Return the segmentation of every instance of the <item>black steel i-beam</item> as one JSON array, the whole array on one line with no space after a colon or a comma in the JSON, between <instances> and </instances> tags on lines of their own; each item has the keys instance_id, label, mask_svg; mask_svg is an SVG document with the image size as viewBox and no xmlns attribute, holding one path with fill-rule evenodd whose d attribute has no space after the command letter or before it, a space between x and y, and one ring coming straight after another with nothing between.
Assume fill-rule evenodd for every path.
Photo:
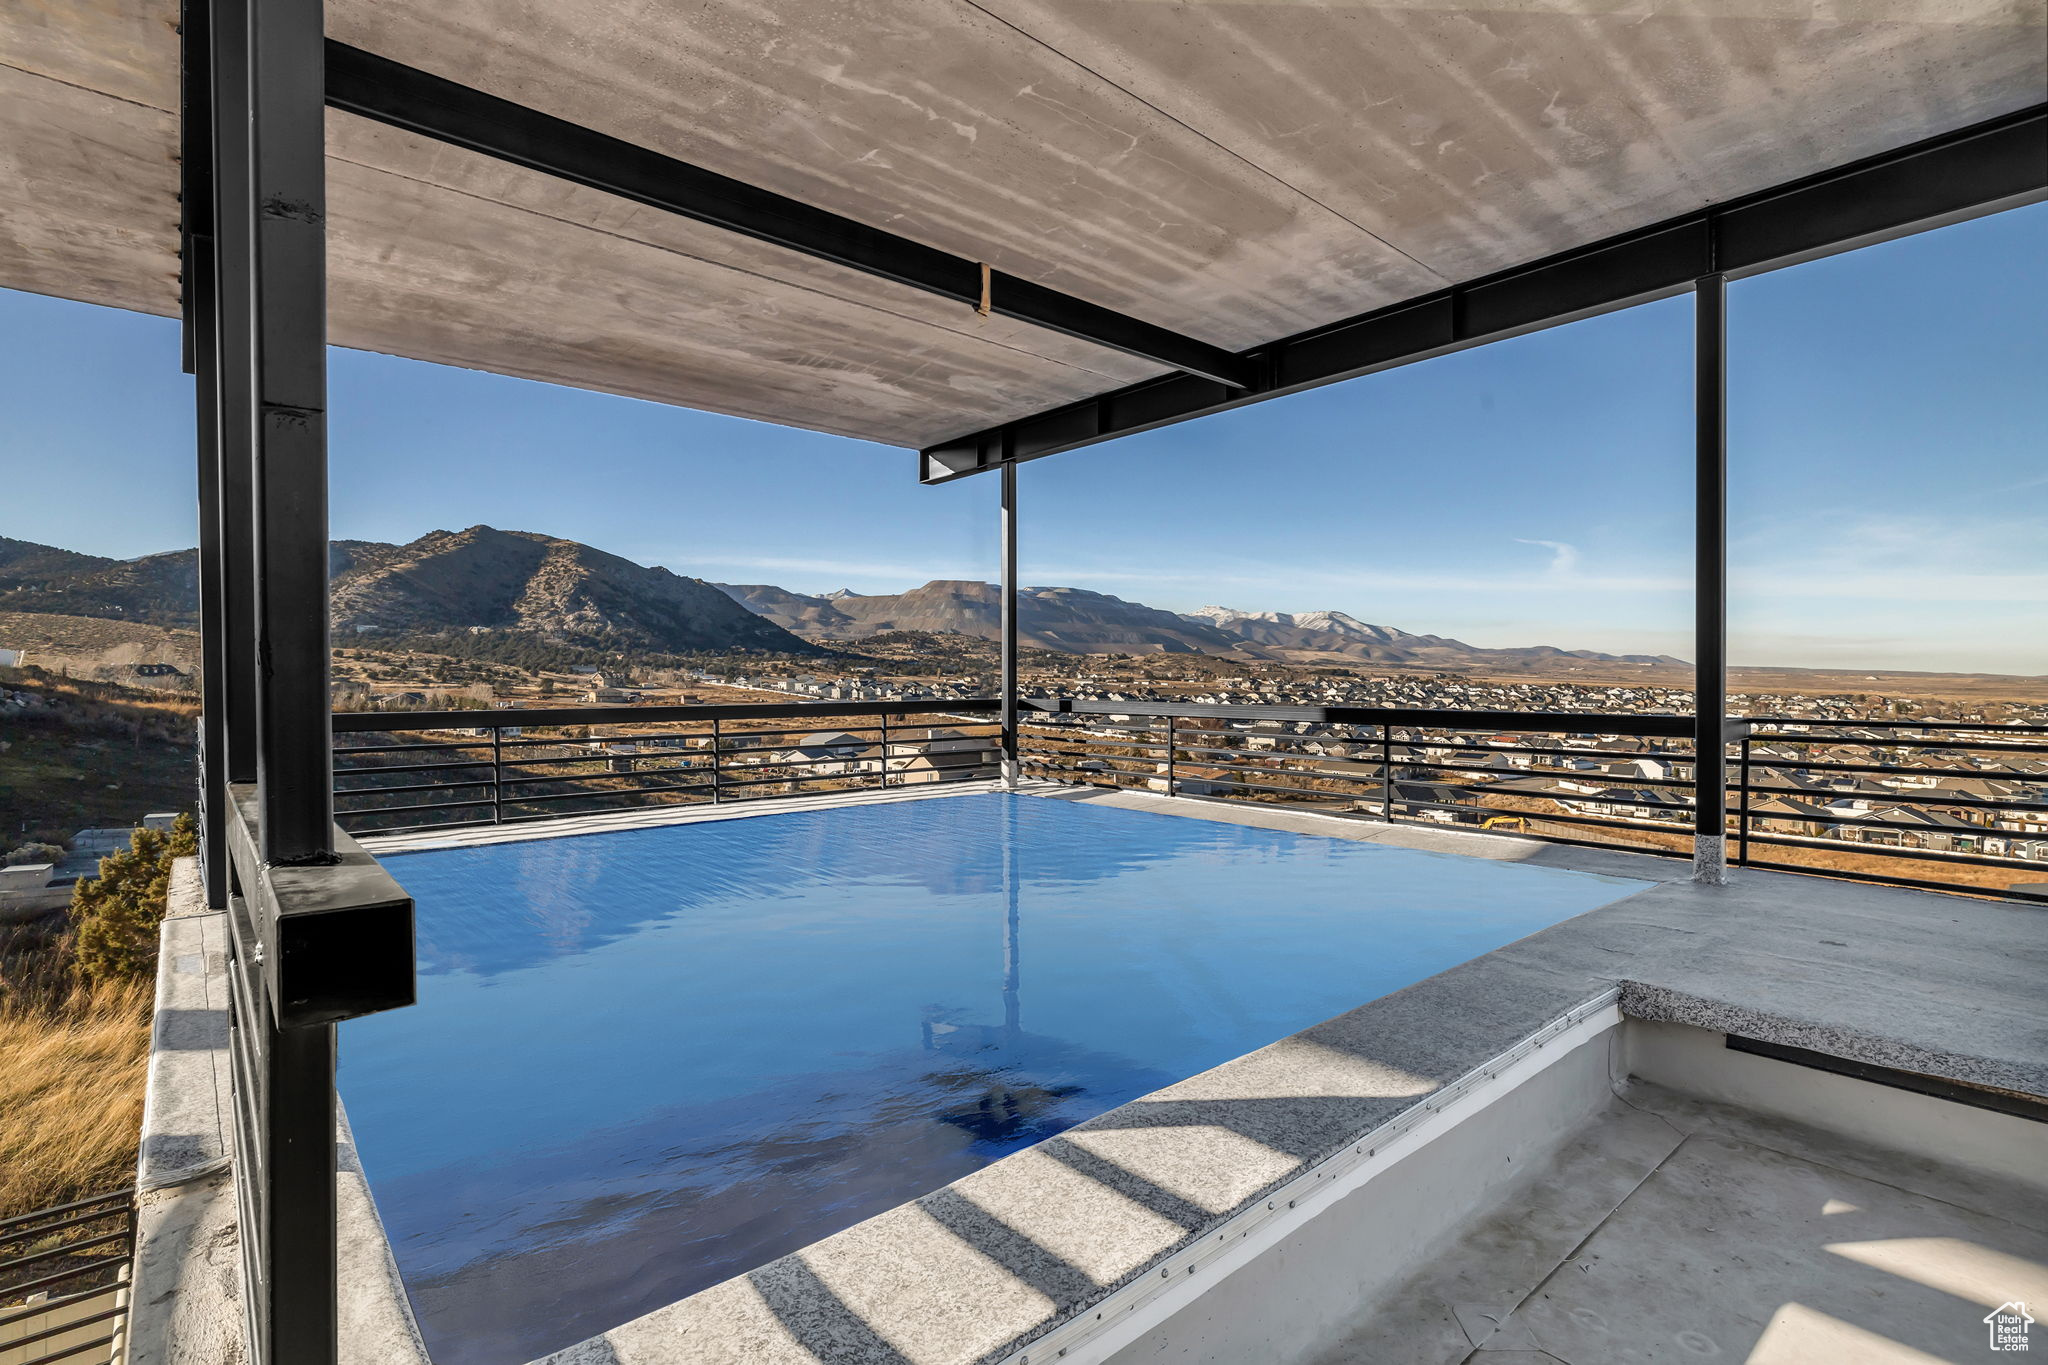
<instances>
[{"instance_id":1,"label":"black steel i-beam","mask_svg":"<svg viewBox=\"0 0 2048 1365\"><path fill-rule=\"evenodd\" d=\"M933 484L1157 428L1686 291L1700 276L1716 271L1736 278L2048 195L2048 104L2005 117L1282 339L1240 354L1256 381L1246 390L1232 392L1193 373L1165 376L942 442L920 452L920 479Z\"/></svg>"},{"instance_id":2,"label":"black steel i-beam","mask_svg":"<svg viewBox=\"0 0 2048 1365\"><path fill-rule=\"evenodd\" d=\"M1695 285L1695 667L1694 880L1715 886L1725 881L1726 866L1727 554L1726 326L1726 276L1716 272L1702 277Z\"/></svg>"},{"instance_id":3,"label":"black steel i-beam","mask_svg":"<svg viewBox=\"0 0 2048 1365\"><path fill-rule=\"evenodd\" d=\"M1233 352L998 270L988 270L985 292L983 264L777 194L343 43L328 42L326 103L337 109L958 302L971 308L985 301L990 312L1168 366L1234 391L1251 386L1252 368Z\"/></svg>"},{"instance_id":4,"label":"black steel i-beam","mask_svg":"<svg viewBox=\"0 0 2048 1365\"><path fill-rule=\"evenodd\" d=\"M211 202L204 205L188 199L183 207L189 221L203 217L211 232L211 288L194 300L210 305L211 375L202 363L196 371L205 382L196 397L211 424L212 468L218 502L213 519L217 540L216 593L219 644L218 705L222 727L220 761L224 783L253 783L257 775L257 633L255 583L254 410L251 396L252 344L250 170L249 121L247 117L248 26L237 0L204 0L207 33ZM226 820L219 806L209 807L216 828ZM210 787L203 791L209 803L220 799L220 792Z\"/></svg>"},{"instance_id":5,"label":"black steel i-beam","mask_svg":"<svg viewBox=\"0 0 2048 1365\"><path fill-rule=\"evenodd\" d=\"M271 864L320 864L333 858L329 658L326 376L324 9L321 0L262 0L251 7L248 113L252 130L250 197L240 210L252 218L254 456L256 501L255 578L257 592L258 764L263 858Z\"/></svg>"},{"instance_id":6,"label":"black steel i-beam","mask_svg":"<svg viewBox=\"0 0 2048 1365\"><path fill-rule=\"evenodd\" d=\"M1018 776L1020 760L1018 690L1018 523L1016 466L1006 464L1001 475L1000 543L1000 691L1004 781L1013 785Z\"/></svg>"},{"instance_id":7,"label":"black steel i-beam","mask_svg":"<svg viewBox=\"0 0 2048 1365\"><path fill-rule=\"evenodd\" d=\"M218 390L219 375L217 270L214 214L211 29L207 0L184 0L180 18L181 105L180 150L182 340L186 372L194 375L198 510L198 585L201 644L200 789L200 878L207 906L218 911L227 907L229 875L226 828L226 726L227 660L224 605Z\"/></svg>"}]
</instances>

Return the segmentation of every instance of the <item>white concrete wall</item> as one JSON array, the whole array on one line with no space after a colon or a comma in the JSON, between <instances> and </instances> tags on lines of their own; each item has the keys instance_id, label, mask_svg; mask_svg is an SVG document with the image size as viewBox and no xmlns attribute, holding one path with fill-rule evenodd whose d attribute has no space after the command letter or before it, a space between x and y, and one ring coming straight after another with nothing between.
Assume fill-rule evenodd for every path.
<instances>
[{"instance_id":1,"label":"white concrete wall","mask_svg":"<svg viewBox=\"0 0 2048 1365\"><path fill-rule=\"evenodd\" d=\"M1724 1034L1685 1025L1630 1019L1624 1033L1626 1069L1634 1076L1694 1096L1793 1121L1930 1160L2048 1190L2048 1133L2039 1123L1727 1048Z\"/></svg>"},{"instance_id":2,"label":"white concrete wall","mask_svg":"<svg viewBox=\"0 0 2048 1365\"><path fill-rule=\"evenodd\" d=\"M1504 1092L1327 1208L1294 1226L1262 1256L1209 1285L1192 1303L1111 1354L1070 1353L1067 1360L1105 1360L1111 1365L1232 1365L1295 1360L1326 1344L1342 1323L1400 1283L1469 1222L1484 1213L1613 1098L1617 1029L1609 1029L1581 1042L1535 1075Z\"/></svg>"}]
</instances>

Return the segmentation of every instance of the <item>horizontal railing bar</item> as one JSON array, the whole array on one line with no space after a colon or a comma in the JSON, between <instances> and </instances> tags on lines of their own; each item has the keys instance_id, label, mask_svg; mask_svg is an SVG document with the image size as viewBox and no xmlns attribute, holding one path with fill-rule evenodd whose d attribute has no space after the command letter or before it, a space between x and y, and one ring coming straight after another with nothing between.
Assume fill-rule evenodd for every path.
<instances>
[{"instance_id":1,"label":"horizontal railing bar","mask_svg":"<svg viewBox=\"0 0 2048 1365\"><path fill-rule=\"evenodd\" d=\"M2048 802L2004 801L1941 793L1929 789L1883 794L1860 792L1824 793L1789 787L1765 787L1752 784L1748 789L1755 794L1799 797L1816 802L1846 798L1912 805L1929 805L1963 809L2032 813L2048 811Z\"/></svg>"},{"instance_id":2,"label":"horizontal railing bar","mask_svg":"<svg viewBox=\"0 0 2048 1365\"><path fill-rule=\"evenodd\" d=\"M1953 730L1981 733L1998 732L2040 733L2048 736L2048 725L2036 725L2020 723L1922 720L1904 721L1875 721L1859 719L1826 719L1802 717L1756 716L1746 718L1753 724L1816 727L1837 726L1846 728L1915 730L1920 729Z\"/></svg>"},{"instance_id":3,"label":"horizontal railing bar","mask_svg":"<svg viewBox=\"0 0 2048 1365\"><path fill-rule=\"evenodd\" d=\"M337 817L403 813L413 811L487 807L493 804L489 798L481 799L439 803L416 803L394 806L368 806L337 812Z\"/></svg>"},{"instance_id":4,"label":"horizontal railing bar","mask_svg":"<svg viewBox=\"0 0 2048 1365\"><path fill-rule=\"evenodd\" d=\"M103 1273L110 1269L121 1270L129 1266L131 1258L125 1255L111 1255L97 1258L85 1264L66 1270L44 1275L39 1278L7 1285L4 1292L11 1296L29 1293L45 1287L91 1274Z\"/></svg>"},{"instance_id":5,"label":"horizontal railing bar","mask_svg":"<svg viewBox=\"0 0 2048 1365\"><path fill-rule=\"evenodd\" d=\"M124 1189L119 1191L70 1202L0 1219L0 1231L22 1225L57 1214L66 1214L76 1210L118 1202L124 1205L132 1206L134 1195L133 1189Z\"/></svg>"},{"instance_id":6,"label":"horizontal railing bar","mask_svg":"<svg viewBox=\"0 0 2048 1365\"><path fill-rule=\"evenodd\" d=\"M452 791L466 788L494 786L494 780L488 777L477 779L464 779L430 783L408 784L389 786L335 787L332 794L337 797L376 795L391 795L438 791Z\"/></svg>"},{"instance_id":7,"label":"horizontal railing bar","mask_svg":"<svg viewBox=\"0 0 2048 1365\"><path fill-rule=\"evenodd\" d=\"M654 793L676 793L709 792L713 784L705 783L672 783L625 787L594 791L506 796L504 804L512 805L584 799L591 800Z\"/></svg>"},{"instance_id":8,"label":"horizontal railing bar","mask_svg":"<svg viewBox=\"0 0 2048 1365\"><path fill-rule=\"evenodd\" d=\"M570 764L598 764L622 760L629 761L647 759L703 756L708 758L711 751L707 749L692 750L665 748L636 753L591 753L576 755L538 758L508 757L500 766L505 770L522 769L543 766L555 767Z\"/></svg>"},{"instance_id":9,"label":"horizontal railing bar","mask_svg":"<svg viewBox=\"0 0 2048 1365\"><path fill-rule=\"evenodd\" d=\"M29 1264L74 1254L78 1252L117 1242L126 1242L132 1235L132 1229L124 1228L118 1231L67 1243L61 1246L40 1252L23 1255L0 1261L0 1272L6 1272Z\"/></svg>"},{"instance_id":10,"label":"horizontal railing bar","mask_svg":"<svg viewBox=\"0 0 2048 1365\"><path fill-rule=\"evenodd\" d=\"M1532 812L1462 803L1449 803L1402 797L1397 792L1393 803L1398 807L1478 813L1495 817L1558 821L1612 828L1690 834L1693 828L1691 819L1680 822L1632 821L1566 812ZM1607 802L1616 805L1639 803Z\"/></svg>"},{"instance_id":11,"label":"horizontal railing bar","mask_svg":"<svg viewBox=\"0 0 2048 1365\"><path fill-rule=\"evenodd\" d=\"M1426 739L1381 738L1374 736L1336 740L1363 746L1391 745L1398 750L1428 749L1447 752L1528 755L1548 755L1626 761L1660 758L1688 762L1693 758L1691 750L1639 753L1594 749L1504 745L1464 744ZM1246 731L1217 732L1182 729L1176 732L1181 736L1221 735L1279 743L1304 744L1332 738L1327 736L1302 735L1280 732ZM1035 736L1063 743L1129 743L1134 747L1141 742L1107 738L1085 732L1082 737L1073 738L1055 733ZM1162 733L1166 728L1162 726L1126 727L1132 733ZM1173 747L1181 749L1208 747L1188 744L1177 740ZM1329 758L1325 754L1306 757Z\"/></svg>"},{"instance_id":12,"label":"horizontal railing bar","mask_svg":"<svg viewBox=\"0 0 2048 1365\"><path fill-rule=\"evenodd\" d=\"M1690 848L1672 849L1652 844L1633 843L1577 837L1527 829L1510 831L1490 829L1481 832L1493 837L1525 838L1563 845L1616 852L1671 858L1691 858ZM1565 823L1630 832L1643 832L1650 827L1637 823L1603 821L1593 818L1571 818L1515 812L1501 812L1504 817L1532 820L1560 820ZM1689 837L1689 831L1658 826L1654 831ZM1427 826L1432 822L1406 822Z\"/></svg>"},{"instance_id":13,"label":"horizontal railing bar","mask_svg":"<svg viewBox=\"0 0 2048 1365\"><path fill-rule=\"evenodd\" d=\"M2048 905L2048 894L2007 888L1985 887L1884 873L1871 872L1811 865L1752 859L1743 866L1760 870L1821 876L1953 893L1958 892Z\"/></svg>"},{"instance_id":14,"label":"horizontal railing bar","mask_svg":"<svg viewBox=\"0 0 2048 1365\"><path fill-rule=\"evenodd\" d=\"M614 770L592 773L542 774L530 776L507 776L502 784L506 788L540 783L600 781L625 776L667 772L689 772L711 774L714 770L714 765L707 763L637 767L622 772Z\"/></svg>"},{"instance_id":15,"label":"horizontal railing bar","mask_svg":"<svg viewBox=\"0 0 2048 1365\"><path fill-rule=\"evenodd\" d=\"M1251 791L1262 791L1329 801L1356 802L1364 799L1354 793L1328 792L1274 784L1252 782L1237 778L1220 778L1192 777L1177 774L1173 785L1177 787L1190 781L1199 782L1227 783L1234 788ZM1148 782L1153 781L1165 784L1167 779L1163 772L1149 775L1119 773L1120 776L1147 777Z\"/></svg>"},{"instance_id":16,"label":"horizontal railing bar","mask_svg":"<svg viewBox=\"0 0 2048 1365\"><path fill-rule=\"evenodd\" d=\"M61 1295L22 1307L0 1310L0 1329L77 1304L89 1301L115 1291L120 1285L110 1285L90 1288ZM109 1264L120 1263L119 1258L105 1258ZM6 1349L5 1344L0 1344L0 1350ZM13 1293L9 1290L0 1293Z\"/></svg>"},{"instance_id":17,"label":"horizontal railing bar","mask_svg":"<svg viewBox=\"0 0 2048 1365\"><path fill-rule=\"evenodd\" d=\"M482 749L487 755L492 747L488 736L463 741L449 742L421 742L406 744L371 746L350 746L336 745L333 751L336 758L369 754L434 752L455 749ZM488 762L487 758L478 761Z\"/></svg>"},{"instance_id":18,"label":"horizontal railing bar","mask_svg":"<svg viewBox=\"0 0 2048 1365\"><path fill-rule=\"evenodd\" d=\"M494 765L488 756L474 761L392 765L370 765L337 767L334 772L335 778L378 775L407 775L424 772L463 771L480 768L489 769Z\"/></svg>"},{"instance_id":19,"label":"horizontal railing bar","mask_svg":"<svg viewBox=\"0 0 2048 1365\"><path fill-rule=\"evenodd\" d=\"M1220 771L1256 772L1273 776L1295 775L1316 780L1346 782L1377 789L1384 783L1379 773L1345 773L1314 769L1275 767L1252 763L1233 763L1202 760L1191 766ZM1625 805L1646 809L1669 810L1675 808L1657 803L1628 800L1597 793L1497 792L1487 785L1464 788L1478 795L1502 795L1535 800L1598 802L1611 805ZM1155 764L1154 760L1139 757L1099 754L1067 754L1058 757L1087 759L1093 761ZM1486 770L1418 762L1403 762L1400 766L1446 772L1481 772ZM1622 787L1649 786L1690 788L1691 784L1668 780L1630 779ZM1176 775L1181 780L1203 780L1198 774L1183 772ZM1424 780L1398 777L1393 780L1398 784ZM1406 802L1397 793L1396 800ZM1691 811L1689 802L1683 809Z\"/></svg>"},{"instance_id":20,"label":"horizontal railing bar","mask_svg":"<svg viewBox=\"0 0 2048 1365\"><path fill-rule=\"evenodd\" d=\"M1997 830L1982 826L1970 825L1960 830L1900 824L1896 822L1828 813L1815 817L1751 810L1752 821L1772 821L1782 823L1803 823L1862 828L1872 828L1919 835L1949 835L1957 837L2048 838L2048 835L2029 835L2021 831ZM2048 861L2036 865L2048 867Z\"/></svg>"},{"instance_id":21,"label":"horizontal railing bar","mask_svg":"<svg viewBox=\"0 0 2048 1365\"><path fill-rule=\"evenodd\" d=\"M105 1336L74 1345L24 1361L21 1365L52 1365L56 1362L70 1358L91 1350L111 1345L118 1340L118 1333L111 1333Z\"/></svg>"},{"instance_id":22,"label":"horizontal railing bar","mask_svg":"<svg viewBox=\"0 0 2048 1365\"><path fill-rule=\"evenodd\" d=\"M129 1310L126 1304L42 1329L24 1336L16 1337L0 1343L0 1350L12 1351L42 1341L63 1335L72 1331L115 1318L125 1317ZM103 1294L111 1291L102 1289Z\"/></svg>"},{"instance_id":23,"label":"horizontal railing bar","mask_svg":"<svg viewBox=\"0 0 2048 1365\"><path fill-rule=\"evenodd\" d=\"M2017 859L1995 855L1944 852L1939 850L1905 848L1847 840L1836 840L1819 837L1789 835L1779 832L1751 830L1751 843L1764 843L1780 846L1850 851L1873 857L1895 857L1909 860L1949 862L1961 865L1981 866L2009 870L2039 872L2048 866L2039 860Z\"/></svg>"},{"instance_id":24,"label":"horizontal railing bar","mask_svg":"<svg viewBox=\"0 0 2048 1365\"><path fill-rule=\"evenodd\" d=\"M1691 792L1696 784L1682 779L1661 779L1612 775L1603 779L1608 786L1618 788L1676 788ZM1443 763L1395 756L1394 766L1432 771L1471 774L1500 774L1502 769ZM1578 776L1585 780L1594 780L1588 775L1579 775L1568 769L1542 769L1530 768L1516 771L1530 777L1568 778ZM1568 793L1557 799L1599 799L1599 793ZM1528 796L1540 799L1552 799L1552 794L1539 792L1511 792L1502 794Z\"/></svg>"},{"instance_id":25,"label":"horizontal railing bar","mask_svg":"<svg viewBox=\"0 0 2048 1365\"><path fill-rule=\"evenodd\" d=\"M1694 734L1693 717L1658 713L1627 714L1285 705L1242 705L1158 702L1110 702L1024 698L1019 705L1029 710L1066 714L1112 714L1208 717L1350 724L1403 725L1426 728L1544 733L1549 732L1688 738ZM1731 740L1747 730L1747 722L1731 721Z\"/></svg>"},{"instance_id":26,"label":"horizontal railing bar","mask_svg":"<svg viewBox=\"0 0 2048 1365\"><path fill-rule=\"evenodd\" d=\"M25 1241L48 1235L67 1228L103 1222L111 1218L124 1218L129 1216L129 1208L117 1206L102 1211L79 1214L55 1222L30 1226L18 1231L0 1233L0 1244Z\"/></svg>"},{"instance_id":27,"label":"horizontal railing bar","mask_svg":"<svg viewBox=\"0 0 2048 1365\"><path fill-rule=\"evenodd\" d=\"M351 831L367 838L383 838L411 832L449 830L476 828L487 828L499 822L487 817L479 819L460 819L421 824L382 826L372 829L357 828ZM363 812L360 814L371 814L375 812Z\"/></svg>"},{"instance_id":28,"label":"horizontal railing bar","mask_svg":"<svg viewBox=\"0 0 2048 1365\"><path fill-rule=\"evenodd\" d=\"M1779 771L1818 771L1868 775L1943 777L2024 783L2048 784L2048 774L2031 774L2003 769L1939 768L1894 764L1858 764L1799 759L1775 759L1765 755L1751 754L1751 767Z\"/></svg>"},{"instance_id":29,"label":"horizontal railing bar","mask_svg":"<svg viewBox=\"0 0 2048 1365\"><path fill-rule=\"evenodd\" d=\"M720 720L777 719L816 716L896 715L999 712L1002 704L995 698L694 704L658 706L598 706L477 711L405 712L338 712L333 715L334 731L353 733L470 728L659 723Z\"/></svg>"},{"instance_id":30,"label":"horizontal railing bar","mask_svg":"<svg viewBox=\"0 0 2048 1365\"><path fill-rule=\"evenodd\" d=\"M1188 770L1255 772L1274 776L1293 775L1320 780L1339 781L1378 787L1382 780L1379 774L1348 774L1298 768L1290 768L1250 762L1231 762L1206 759L1180 764L1176 776L1182 780L1203 780L1203 773ZM1096 755L1090 761L1101 761L1151 764L1154 772L1164 777L1164 765L1149 759Z\"/></svg>"},{"instance_id":31,"label":"horizontal railing bar","mask_svg":"<svg viewBox=\"0 0 2048 1365\"><path fill-rule=\"evenodd\" d=\"M1750 736L1752 743L1802 743L1822 747L1845 748L1875 748L1940 752L1994 752L2029 754L2048 758L2048 746L2037 744L2017 744L1994 741L1924 739L1846 739L1834 736L1800 735L1757 732Z\"/></svg>"}]
</instances>

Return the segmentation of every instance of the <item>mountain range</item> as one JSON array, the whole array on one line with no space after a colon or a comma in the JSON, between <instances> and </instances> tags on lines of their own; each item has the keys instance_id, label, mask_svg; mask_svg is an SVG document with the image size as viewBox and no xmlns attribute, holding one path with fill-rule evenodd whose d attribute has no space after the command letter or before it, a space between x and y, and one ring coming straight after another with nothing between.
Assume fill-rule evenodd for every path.
<instances>
[{"instance_id":1,"label":"mountain range","mask_svg":"<svg viewBox=\"0 0 2048 1365\"><path fill-rule=\"evenodd\" d=\"M637 564L581 543L538 534L477 526L458 532L436 531L404 545L362 541L334 541L330 551L332 615L336 634L434 632L475 628L522 633L575 645L668 652L743 648L786 653L819 653L819 648L745 608L700 580ZM175 626L197 625L196 551L186 550L121 562L0 537L0 611L47 612Z\"/></svg>"},{"instance_id":2,"label":"mountain range","mask_svg":"<svg viewBox=\"0 0 2048 1365\"><path fill-rule=\"evenodd\" d=\"M799 594L776 586L713 583L632 562L573 540L478 525L462 531L435 531L406 544L339 540L331 546L332 607L335 632L405 634L474 629L515 632L573 645L679 653L740 648L801 654L891 631L954 633L993 640L1000 634L1000 594L995 584L940 579L899 594ZM1251 612L1213 606L1182 614L1073 587L1027 587L1019 591L1019 639L1026 646L1074 654L1202 654L1277 661L1345 660L1393 666L1527 671L1568 660L1649 665L1679 663L1666 656L1614 655L1554 648L1484 649L1452 639L1370 624L1341 612ZM197 625L196 551L186 550L121 561L0 537L0 611L57 613L165 626Z\"/></svg>"},{"instance_id":3,"label":"mountain range","mask_svg":"<svg viewBox=\"0 0 2048 1365\"><path fill-rule=\"evenodd\" d=\"M1024 587L1019 590L1018 631L1022 645L1070 653L1200 653L1297 662L1311 655L1406 667L1530 669L1561 660L1678 665L1682 662L1668 656L1606 654L1549 647L1486 649L1445 637L1418 634L1364 622L1342 612L1249 612L1214 606L1180 614L1072 587ZM901 594L861 595L843 590L821 595L798 594L772 585L712 584L751 610L791 630L816 639L851 641L886 631L954 632L994 640L1000 633L1000 598L995 584L941 579Z\"/></svg>"}]
</instances>

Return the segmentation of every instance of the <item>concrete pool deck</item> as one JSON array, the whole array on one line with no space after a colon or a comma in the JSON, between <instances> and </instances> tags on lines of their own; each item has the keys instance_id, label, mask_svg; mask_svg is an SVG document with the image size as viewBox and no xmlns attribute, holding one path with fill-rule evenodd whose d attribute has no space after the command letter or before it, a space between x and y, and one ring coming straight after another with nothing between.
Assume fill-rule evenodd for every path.
<instances>
[{"instance_id":1,"label":"concrete pool deck","mask_svg":"<svg viewBox=\"0 0 2048 1365\"><path fill-rule=\"evenodd\" d=\"M1176 1276L1196 1273L1195 1254L1287 1186L1431 1109L1532 1035L1614 1005L1629 1017L1718 1031L1966 1084L2048 1097L2048 1029L2041 1016L2048 919L2038 907L1740 869L1725 887L1694 886L1679 861L1495 835L1399 826L1293 810L1031 784L1031 795L1636 879L1615 901L1117 1109L844 1232L548 1357L552 1365L724 1365L944 1365L1033 1360L1034 1344ZM384 851L818 808L813 799L598 825L585 821L380 842ZM387 1339L376 1354L349 1351L353 1360L415 1361L410 1343ZM913 799L974 798L976 788L905 793Z\"/></svg>"}]
</instances>

